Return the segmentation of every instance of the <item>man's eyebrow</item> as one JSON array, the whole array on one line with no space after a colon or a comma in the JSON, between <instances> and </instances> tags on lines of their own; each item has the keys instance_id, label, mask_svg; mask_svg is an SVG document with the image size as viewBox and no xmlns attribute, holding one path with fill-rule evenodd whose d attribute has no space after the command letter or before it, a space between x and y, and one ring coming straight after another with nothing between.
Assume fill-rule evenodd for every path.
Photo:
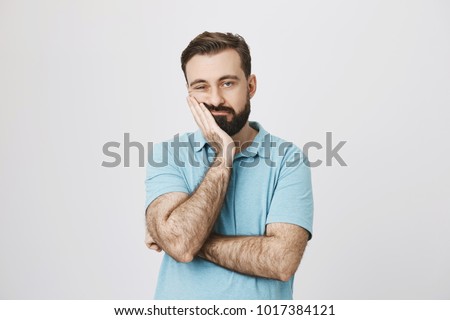
<instances>
[{"instance_id":1,"label":"man's eyebrow","mask_svg":"<svg viewBox=\"0 0 450 320\"><path fill-rule=\"evenodd\" d=\"M224 75L226 76L221 76L223 77L219 78L219 81L222 81L227 79L234 80L240 80L240 78L238 76L234 75Z\"/></svg>"},{"instance_id":2,"label":"man's eyebrow","mask_svg":"<svg viewBox=\"0 0 450 320\"><path fill-rule=\"evenodd\" d=\"M227 79L234 80L240 81L239 80L241 79L238 76L234 75L223 75L225 76L220 77L218 81L222 81ZM191 87L199 83L207 83L207 81L203 79L197 79L193 81L188 85Z\"/></svg>"},{"instance_id":3,"label":"man's eyebrow","mask_svg":"<svg viewBox=\"0 0 450 320\"><path fill-rule=\"evenodd\" d=\"M196 84L201 83L206 83L206 80L201 79L197 79L195 80L188 85L191 87Z\"/></svg>"}]
</instances>

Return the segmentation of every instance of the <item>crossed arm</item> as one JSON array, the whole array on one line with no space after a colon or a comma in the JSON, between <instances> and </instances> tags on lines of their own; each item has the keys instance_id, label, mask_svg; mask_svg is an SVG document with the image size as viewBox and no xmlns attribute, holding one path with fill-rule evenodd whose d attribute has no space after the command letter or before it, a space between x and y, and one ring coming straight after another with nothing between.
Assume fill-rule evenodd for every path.
<instances>
[{"instance_id":1,"label":"crossed arm","mask_svg":"<svg viewBox=\"0 0 450 320\"><path fill-rule=\"evenodd\" d=\"M249 275L287 281L297 270L307 243L309 234L305 229L295 225L284 223L272 223L267 225L265 236L223 236L210 233L218 213L209 210L216 208L218 201L212 197L207 197L209 201L202 200L200 204L196 202L201 194L208 193L211 189L202 188L203 182L195 194L189 198L185 193L168 193L157 198L149 207L147 211L147 224L150 234L147 239L147 245L156 245L155 249L160 247L179 262L190 262L196 255L231 270ZM172 218L165 218L170 210L173 214ZM220 212L221 203L218 207ZM179 203L178 208L175 203Z\"/></svg>"},{"instance_id":2,"label":"crossed arm","mask_svg":"<svg viewBox=\"0 0 450 320\"><path fill-rule=\"evenodd\" d=\"M196 121L205 136L216 149L216 159L214 164L208 171L196 191L190 196L185 193L176 192L165 194L159 197L150 204L146 211L147 231L146 245L150 248L158 251L163 250L179 262L190 262L194 257L198 256L226 268L249 275L286 281L290 279L297 269L306 246L309 234L305 229L295 225L284 223L272 223L267 225L265 236L223 236L210 233L220 212L226 193L230 176L234 149L227 147L234 141L218 127L207 109L192 99L188 99L189 105Z\"/></svg>"}]
</instances>

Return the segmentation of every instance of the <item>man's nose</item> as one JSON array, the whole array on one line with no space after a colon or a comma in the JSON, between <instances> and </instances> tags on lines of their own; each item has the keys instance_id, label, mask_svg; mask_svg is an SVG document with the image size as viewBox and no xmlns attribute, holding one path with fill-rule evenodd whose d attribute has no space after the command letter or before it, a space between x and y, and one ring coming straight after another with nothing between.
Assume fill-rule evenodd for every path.
<instances>
[{"instance_id":1,"label":"man's nose","mask_svg":"<svg viewBox=\"0 0 450 320\"><path fill-rule=\"evenodd\" d=\"M225 101L219 88L213 88L212 90L211 88L210 94L208 98L209 102L208 103L214 106L218 106L223 105Z\"/></svg>"}]
</instances>

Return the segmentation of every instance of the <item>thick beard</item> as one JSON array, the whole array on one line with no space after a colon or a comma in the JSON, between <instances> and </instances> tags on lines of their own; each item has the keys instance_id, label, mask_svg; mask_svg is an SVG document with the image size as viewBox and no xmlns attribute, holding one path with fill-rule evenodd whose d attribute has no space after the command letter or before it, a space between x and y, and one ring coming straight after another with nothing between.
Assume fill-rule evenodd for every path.
<instances>
[{"instance_id":1,"label":"thick beard","mask_svg":"<svg viewBox=\"0 0 450 320\"><path fill-rule=\"evenodd\" d=\"M248 97L244 110L238 114L235 113L233 109L229 108L207 106L209 110L215 109L218 111L226 110L232 114L232 118L229 122L227 119L227 116L213 116L218 126L230 136L232 136L240 132L247 122L250 114L251 109L250 100Z\"/></svg>"}]
</instances>

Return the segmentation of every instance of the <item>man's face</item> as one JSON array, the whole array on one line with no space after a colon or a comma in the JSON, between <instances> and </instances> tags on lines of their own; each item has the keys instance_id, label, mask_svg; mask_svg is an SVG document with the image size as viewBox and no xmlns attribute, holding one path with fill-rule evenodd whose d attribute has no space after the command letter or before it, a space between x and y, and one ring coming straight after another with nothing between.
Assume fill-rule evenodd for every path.
<instances>
[{"instance_id":1,"label":"man's face","mask_svg":"<svg viewBox=\"0 0 450 320\"><path fill-rule=\"evenodd\" d=\"M252 74L247 80L241 66L241 62L238 53L232 49L228 49L216 54L210 55L196 55L190 59L186 65L186 75L189 94L195 98L198 102L203 103L210 111L220 128L225 131L228 135L232 136L239 132L247 122L250 112L250 99L253 95L256 89L256 78Z\"/></svg>"}]
</instances>

